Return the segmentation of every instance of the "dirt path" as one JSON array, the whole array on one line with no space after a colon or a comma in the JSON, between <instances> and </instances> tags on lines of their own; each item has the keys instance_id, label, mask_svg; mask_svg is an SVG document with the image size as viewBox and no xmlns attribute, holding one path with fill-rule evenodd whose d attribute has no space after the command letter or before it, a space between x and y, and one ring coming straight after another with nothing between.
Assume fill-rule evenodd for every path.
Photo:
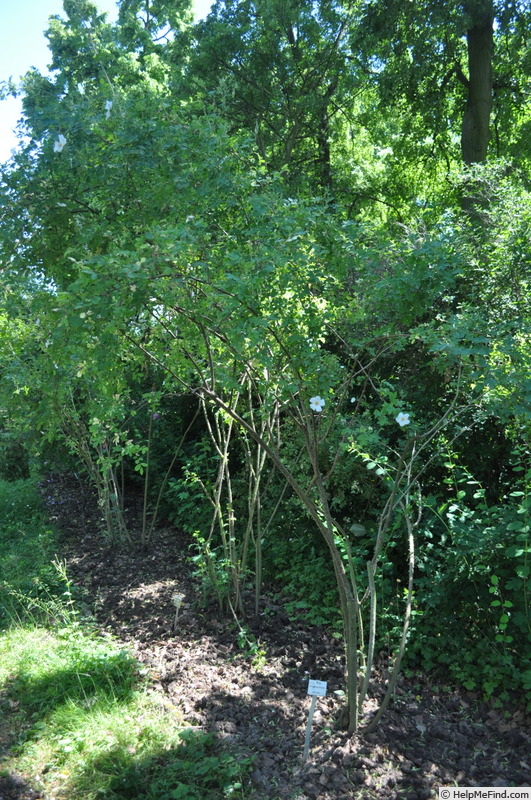
<instances>
[{"instance_id":1,"label":"dirt path","mask_svg":"<svg viewBox=\"0 0 531 800\"><path fill-rule=\"evenodd\" d=\"M75 481L54 477L41 486L50 515L63 528L69 577L86 591L87 602L101 627L113 631L151 671L153 689L184 710L188 722L212 732L243 754L256 755L252 780L257 800L351 800L355 798L435 798L437 786L522 786L531 784L531 740L529 720L521 709L505 714L465 694L438 694L423 682L402 680L390 708L376 731L362 738L335 731L332 725L340 705L335 691L343 689L343 657L341 644L324 630L291 622L281 607L265 596L260 615L246 622L250 642L241 649L235 624L219 618L215 609L202 609L198 586L190 572L188 540L174 529L160 530L148 554L106 547L97 533L97 512L92 499ZM308 678L328 681L328 696L317 703L309 760L304 766L301 759L310 700L307 696ZM175 612L171 596L177 592L186 595L176 631L172 628ZM365 711L377 704L372 696Z\"/></svg>"}]
</instances>

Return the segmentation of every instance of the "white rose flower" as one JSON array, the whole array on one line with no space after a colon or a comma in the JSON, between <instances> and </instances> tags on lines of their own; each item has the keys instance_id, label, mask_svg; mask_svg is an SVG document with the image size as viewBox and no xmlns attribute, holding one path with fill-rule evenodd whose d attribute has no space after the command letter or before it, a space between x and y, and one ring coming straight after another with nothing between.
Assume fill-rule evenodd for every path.
<instances>
[{"instance_id":1,"label":"white rose flower","mask_svg":"<svg viewBox=\"0 0 531 800\"><path fill-rule=\"evenodd\" d=\"M396 418L396 422L402 427L403 427L410 424L410 417L408 413L400 412Z\"/></svg>"},{"instance_id":2,"label":"white rose flower","mask_svg":"<svg viewBox=\"0 0 531 800\"><path fill-rule=\"evenodd\" d=\"M315 396L310 399L310 407L313 411L317 412L321 412L325 405L325 400L319 396Z\"/></svg>"},{"instance_id":3,"label":"white rose flower","mask_svg":"<svg viewBox=\"0 0 531 800\"><path fill-rule=\"evenodd\" d=\"M62 152L67 142L66 138L64 135L60 134L59 135L57 139L54 144L54 152Z\"/></svg>"}]
</instances>

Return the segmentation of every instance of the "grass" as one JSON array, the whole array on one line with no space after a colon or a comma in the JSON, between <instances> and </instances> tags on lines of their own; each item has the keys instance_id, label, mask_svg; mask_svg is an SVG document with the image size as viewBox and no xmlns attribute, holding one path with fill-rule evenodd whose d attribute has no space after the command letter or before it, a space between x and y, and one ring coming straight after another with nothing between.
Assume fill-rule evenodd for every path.
<instances>
[{"instance_id":1,"label":"grass","mask_svg":"<svg viewBox=\"0 0 531 800\"><path fill-rule=\"evenodd\" d=\"M32 481L0 482L0 688L0 775L15 773L37 786L47 797L92 800L215 800L250 797L244 785L252 764L221 748L214 736L189 727L176 708L150 687L149 677L127 650L83 621L77 609L75 587L70 585L65 566L54 557L59 548L58 536L48 522Z\"/></svg>"}]
</instances>

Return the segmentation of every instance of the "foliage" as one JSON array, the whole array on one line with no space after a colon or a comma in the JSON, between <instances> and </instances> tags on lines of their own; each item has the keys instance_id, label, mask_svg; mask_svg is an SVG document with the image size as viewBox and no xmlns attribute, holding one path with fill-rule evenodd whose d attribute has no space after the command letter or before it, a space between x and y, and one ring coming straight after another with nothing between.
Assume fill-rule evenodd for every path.
<instances>
[{"instance_id":1,"label":"foliage","mask_svg":"<svg viewBox=\"0 0 531 800\"><path fill-rule=\"evenodd\" d=\"M292 190L333 191L334 186L330 135L340 114L348 114L348 106L356 84L345 41L350 19L347 10L326 0L313 4L264 0L258 5L237 2L217 2L206 20L198 25L197 40L190 67L190 74L204 90L214 93L225 115L240 129L247 130L254 135L259 153L270 171L283 171Z\"/></svg>"},{"instance_id":2,"label":"foliage","mask_svg":"<svg viewBox=\"0 0 531 800\"><path fill-rule=\"evenodd\" d=\"M508 3L391 5L385 15L374 3L333 4L217 3L208 19L192 30L187 4L122 2L117 26L108 25L91 3L65 2L65 18L52 18L48 34L54 63L51 76L29 72L23 83L26 141L2 171L0 207L4 310L0 318L0 399L5 440L25 447L32 465L46 446L68 451L96 487L109 540L129 543L124 494L141 487L143 510L140 544L148 548L160 512L194 536L198 569L221 607L243 617L245 591L252 580L257 611L264 570L325 623L339 607L346 645L350 728L356 728L377 644L386 643L395 668L383 705L389 697L411 632L410 662L422 651L427 665L447 662L453 678L470 686L483 641L491 642L490 673L476 680L486 694L500 696L508 679L526 686L527 650L515 645L528 624L527 523L530 359L529 279L531 207L525 161L514 158L529 120L521 98L529 73L523 31L528 11ZM495 107L497 156L467 157L464 171L456 154L464 94L470 119L477 70L492 74L473 48L481 36L492 43L497 76L485 105ZM517 87L500 87L513 45L517 51ZM468 641L464 663L446 655L450 628L456 648ZM317 588L309 557L331 577ZM420 559L416 589L413 585L415 555ZM465 32L469 75L464 75Z\"/></svg>"},{"instance_id":3,"label":"foliage","mask_svg":"<svg viewBox=\"0 0 531 800\"><path fill-rule=\"evenodd\" d=\"M491 138L491 154L498 157L507 155L511 139L518 129L518 120L529 75L525 29L529 22L528 5L484 0L440 3L427 0L413 4L391 3L385 8L369 1L361 4L361 23L354 31L358 55L371 81L377 88L382 111L387 114L390 106L401 111L405 106L409 137L395 137L394 146L410 160L419 156L428 169L436 162L436 154L449 162L457 157L456 146L460 141L465 164L485 161L485 155L467 160L467 114L474 108L477 136L483 111L477 108L478 84L482 83L488 90L481 98L488 113L493 105L496 132Z\"/></svg>"},{"instance_id":4,"label":"foliage","mask_svg":"<svg viewBox=\"0 0 531 800\"><path fill-rule=\"evenodd\" d=\"M28 455L20 436L10 431L4 430L0 432L0 478L4 480L9 479L13 480L29 478L29 470Z\"/></svg>"},{"instance_id":5,"label":"foliage","mask_svg":"<svg viewBox=\"0 0 531 800\"><path fill-rule=\"evenodd\" d=\"M447 481L457 489L456 495L442 505L430 508L432 524L426 528L424 550L419 560L419 617L416 623L416 638L411 650L411 658L417 658L425 669L431 670L441 663L451 678L469 689L479 689L487 697L496 697L498 702L508 699L514 690L530 700L529 689L531 622L529 611L529 488L530 484L529 453L519 447L513 452L513 486L503 505L490 506L485 499L486 492L467 470L454 463L447 464L450 473ZM428 555L435 549L444 555L436 561Z\"/></svg>"},{"instance_id":6,"label":"foliage","mask_svg":"<svg viewBox=\"0 0 531 800\"><path fill-rule=\"evenodd\" d=\"M220 750L214 735L188 729L181 733L179 747L176 752L159 760L151 780L136 765L129 769L109 786L112 798L131 797L132 793L143 800L175 800L179 797L183 800L216 800L229 797L243 797L245 777L252 763L252 759L246 758L237 759L229 752Z\"/></svg>"}]
</instances>

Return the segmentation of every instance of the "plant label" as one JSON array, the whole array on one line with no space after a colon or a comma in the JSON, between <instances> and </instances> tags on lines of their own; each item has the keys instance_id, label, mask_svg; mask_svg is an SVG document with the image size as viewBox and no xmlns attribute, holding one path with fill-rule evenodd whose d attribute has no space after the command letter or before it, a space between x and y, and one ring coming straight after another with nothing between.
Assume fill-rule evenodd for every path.
<instances>
[{"instance_id":1,"label":"plant label","mask_svg":"<svg viewBox=\"0 0 531 800\"><path fill-rule=\"evenodd\" d=\"M307 695L325 697L327 693L327 681L309 680Z\"/></svg>"},{"instance_id":2,"label":"plant label","mask_svg":"<svg viewBox=\"0 0 531 800\"><path fill-rule=\"evenodd\" d=\"M306 762L309 753L311 729L313 717L315 710L317 701L317 697L325 697L327 690L327 682L309 679L307 695L312 696L306 731L305 743L303 755L303 761Z\"/></svg>"}]
</instances>

